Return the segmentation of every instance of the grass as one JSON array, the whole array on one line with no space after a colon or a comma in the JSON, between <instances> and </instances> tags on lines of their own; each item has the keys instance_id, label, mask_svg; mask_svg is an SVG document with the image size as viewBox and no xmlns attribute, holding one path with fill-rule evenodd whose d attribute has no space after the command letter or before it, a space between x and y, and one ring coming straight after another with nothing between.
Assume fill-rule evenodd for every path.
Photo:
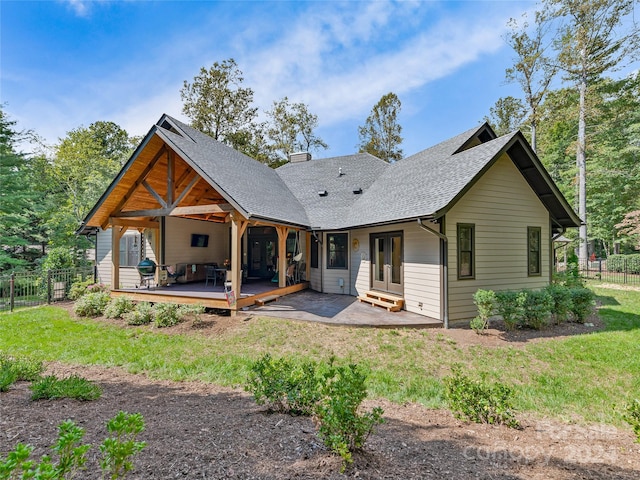
<instances>
[{"instance_id":1,"label":"grass","mask_svg":"<svg viewBox=\"0 0 640 480\"><path fill-rule=\"evenodd\" d=\"M96 384L76 375L72 375L68 377L60 379L54 376L47 376L39 379L30 386L32 392L31 400L70 398L86 401L99 399L103 390Z\"/></svg>"},{"instance_id":2,"label":"grass","mask_svg":"<svg viewBox=\"0 0 640 480\"><path fill-rule=\"evenodd\" d=\"M594 288L601 304L600 315L606 326L605 330L589 334L505 347L460 346L442 330L406 330L336 327L270 318L255 318L249 322L242 322L218 337L206 338L196 335L172 335L145 327L121 329L100 321L71 319L66 311L53 307L43 307L0 315L0 352L31 357L39 360L123 367L134 374L143 372L152 377L176 380L197 379L229 386L243 385L251 363L265 353L302 359L326 360L333 354L347 362L357 362L369 370L369 390L372 397L384 397L396 402L416 401L435 408L445 408L443 378L450 375L452 364L461 363L472 377L483 375L511 386L514 391L514 407L519 410L572 421L602 422L623 425L620 412L614 409L613 404L621 405L640 396L640 292Z\"/></svg>"}]
</instances>

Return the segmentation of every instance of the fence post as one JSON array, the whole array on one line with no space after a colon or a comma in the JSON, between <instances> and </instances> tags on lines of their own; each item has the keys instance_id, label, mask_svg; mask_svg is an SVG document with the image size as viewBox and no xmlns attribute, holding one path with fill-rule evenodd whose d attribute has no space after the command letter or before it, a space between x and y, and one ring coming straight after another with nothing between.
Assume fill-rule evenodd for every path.
<instances>
[{"instance_id":1,"label":"fence post","mask_svg":"<svg viewBox=\"0 0 640 480\"><path fill-rule=\"evenodd\" d=\"M15 287L15 274L13 271L10 276L10 312L13 312L14 308Z\"/></svg>"},{"instance_id":2,"label":"fence post","mask_svg":"<svg viewBox=\"0 0 640 480\"><path fill-rule=\"evenodd\" d=\"M602 261L603 260L599 259L599 274L600 278L598 279L602 280Z\"/></svg>"},{"instance_id":3,"label":"fence post","mask_svg":"<svg viewBox=\"0 0 640 480\"><path fill-rule=\"evenodd\" d=\"M93 282L94 284L97 283L97 277L98 279L97 272L97 265L94 265L93 268Z\"/></svg>"},{"instance_id":4,"label":"fence post","mask_svg":"<svg viewBox=\"0 0 640 480\"><path fill-rule=\"evenodd\" d=\"M624 273L623 278L623 283L626 284L627 282L627 260L626 255L623 260L623 269Z\"/></svg>"},{"instance_id":5,"label":"fence post","mask_svg":"<svg viewBox=\"0 0 640 480\"><path fill-rule=\"evenodd\" d=\"M51 275L51 271L49 268L47 271L47 303L49 304L51 303L52 295L52 284L51 279L52 281Z\"/></svg>"}]
</instances>

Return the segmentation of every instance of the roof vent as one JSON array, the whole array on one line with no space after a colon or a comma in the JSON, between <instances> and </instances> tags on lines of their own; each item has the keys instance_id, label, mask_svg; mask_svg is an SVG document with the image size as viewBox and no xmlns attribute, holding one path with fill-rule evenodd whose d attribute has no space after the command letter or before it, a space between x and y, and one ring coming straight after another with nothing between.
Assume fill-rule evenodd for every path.
<instances>
[{"instance_id":1,"label":"roof vent","mask_svg":"<svg viewBox=\"0 0 640 480\"><path fill-rule=\"evenodd\" d=\"M363 190L362 189L361 187L358 187L353 190L353 194L361 194Z\"/></svg>"},{"instance_id":2,"label":"roof vent","mask_svg":"<svg viewBox=\"0 0 640 480\"><path fill-rule=\"evenodd\" d=\"M328 195L328 194L327 190L322 190L318 192L318 195L322 197L324 197Z\"/></svg>"},{"instance_id":3,"label":"roof vent","mask_svg":"<svg viewBox=\"0 0 640 480\"><path fill-rule=\"evenodd\" d=\"M342 170L342 167L339 167L339 176L343 176L344 174Z\"/></svg>"},{"instance_id":4,"label":"roof vent","mask_svg":"<svg viewBox=\"0 0 640 480\"><path fill-rule=\"evenodd\" d=\"M292 163L299 163L309 161L311 160L311 154L308 152L299 152L297 153L293 153L289 154L289 162Z\"/></svg>"}]
</instances>

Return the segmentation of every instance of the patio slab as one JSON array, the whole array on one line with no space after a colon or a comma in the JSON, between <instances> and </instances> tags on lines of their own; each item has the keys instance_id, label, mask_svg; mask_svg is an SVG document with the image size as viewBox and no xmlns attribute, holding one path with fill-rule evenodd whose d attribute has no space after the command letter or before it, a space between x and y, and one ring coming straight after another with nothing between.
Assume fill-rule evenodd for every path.
<instances>
[{"instance_id":1,"label":"patio slab","mask_svg":"<svg viewBox=\"0 0 640 480\"><path fill-rule=\"evenodd\" d=\"M252 313L256 315L284 318L338 325L390 328L439 328L443 326L443 321L405 311L395 312L389 312L385 309L360 302L354 297L347 295L328 294L316 292L309 290L299 292L284 296L263 306L251 306L244 313Z\"/></svg>"}]
</instances>

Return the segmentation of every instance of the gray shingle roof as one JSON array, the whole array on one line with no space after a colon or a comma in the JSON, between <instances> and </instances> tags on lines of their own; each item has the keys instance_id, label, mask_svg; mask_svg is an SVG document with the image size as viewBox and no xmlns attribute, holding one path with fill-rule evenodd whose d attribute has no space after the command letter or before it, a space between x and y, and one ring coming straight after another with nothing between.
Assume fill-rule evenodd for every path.
<instances>
[{"instance_id":1,"label":"gray shingle roof","mask_svg":"<svg viewBox=\"0 0 640 480\"><path fill-rule=\"evenodd\" d=\"M165 116L187 136L182 136L160 127L158 131L175 149L183 154L185 158L191 160L200 173L220 194L250 217L256 217L294 225L307 226L309 222L305 210L277 173L267 166L206 135L171 117Z\"/></svg>"},{"instance_id":2,"label":"gray shingle roof","mask_svg":"<svg viewBox=\"0 0 640 480\"><path fill-rule=\"evenodd\" d=\"M376 180L380 178L389 167L387 163L367 153L358 154L294 163L289 163L279 167L276 171L296 197L305 208L312 229L325 229L323 230L344 228L353 206L363 194L356 194L352 192L360 187L365 193ZM326 196L320 196L319 191L327 191Z\"/></svg>"}]
</instances>

